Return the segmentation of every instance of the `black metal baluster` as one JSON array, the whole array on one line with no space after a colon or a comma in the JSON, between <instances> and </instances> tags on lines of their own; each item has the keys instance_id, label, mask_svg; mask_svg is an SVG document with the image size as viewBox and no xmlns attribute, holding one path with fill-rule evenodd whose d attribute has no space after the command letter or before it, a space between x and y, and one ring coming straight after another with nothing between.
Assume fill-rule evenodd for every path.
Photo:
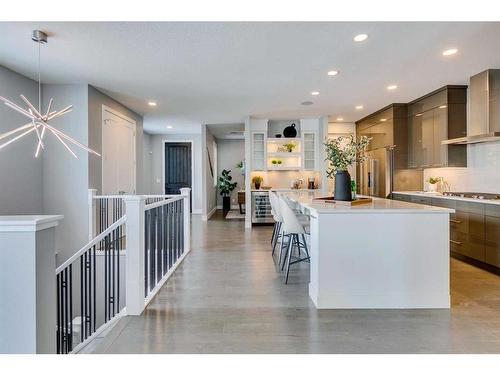
<instances>
[{"instance_id":1,"label":"black metal baluster","mask_svg":"<svg viewBox=\"0 0 500 375\"><path fill-rule=\"evenodd\" d=\"M144 243L145 241L144 247L145 251L144 258L144 266L145 264L144 277L145 297L147 296L148 292L148 239L149 217L149 211L146 211L144 221L145 221L144 234Z\"/></svg>"},{"instance_id":2,"label":"black metal baluster","mask_svg":"<svg viewBox=\"0 0 500 375\"><path fill-rule=\"evenodd\" d=\"M61 306L60 293L60 274L57 274L56 279L56 290L57 312L57 321L56 342L56 350L57 354L61 354L61 321L60 310Z\"/></svg>"},{"instance_id":3,"label":"black metal baluster","mask_svg":"<svg viewBox=\"0 0 500 375\"><path fill-rule=\"evenodd\" d=\"M96 321L97 317L96 312L96 246L95 244L92 248L93 271L93 311L94 319L93 324L94 322L93 328L93 332L97 331L96 330Z\"/></svg>"},{"instance_id":4,"label":"black metal baluster","mask_svg":"<svg viewBox=\"0 0 500 375\"><path fill-rule=\"evenodd\" d=\"M72 351L73 347L73 309L72 288L72 264L70 264L69 267L69 280L67 280L67 287L69 290L69 323L70 327L69 332L69 338L68 342L69 346L69 351Z\"/></svg>"}]
</instances>

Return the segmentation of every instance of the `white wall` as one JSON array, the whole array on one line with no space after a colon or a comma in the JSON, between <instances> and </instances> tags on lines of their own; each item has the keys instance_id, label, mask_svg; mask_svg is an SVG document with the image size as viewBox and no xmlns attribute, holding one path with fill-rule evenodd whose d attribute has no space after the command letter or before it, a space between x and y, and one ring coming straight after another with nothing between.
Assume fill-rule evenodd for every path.
<instances>
[{"instance_id":1,"label":"white wall","mask_svg":"<svg viewBox=\"0 0 500 375\"><path fill-rule=\"evenodd\" d=\"M43 214L64 215L56 231L57 264L61 263L82 247L88 240L88 192L89 166L87 152L73 147L74 151L79 158L75 159L55 137L47 136L45 140L46 148L43 152ZM73 111L52 121L54 126L84 144L88 144L88 85L43 85L43 92L44 102L54 97L54 109L59 109L73 104ZM90 157L100 160L96 155Z\"/></svg>"},{"instance_id":2,"label":"white wall","mask_svg":"<svg viewBox=\"0 0 500 375\"><path fill-rule=\"evenodd\" d=\"M241 173L241 170L235 166L245 158L245 144L244 140L217 139L218 151L218 159L217 176L220 176L223 169L231 170L232 181L238 183L231 195L231 205L237 205L237 192L240 190L244 190L244 177ZM217 190L217 206L222 206L222 197Z\"/></svg>"},{"instance_id":3,"label":"white wall","mask_svg":"<svg viewBox=\"0 0 500 375\"><path fill-rule=\"evenodd\" d=\"M201 214L202 208L202 148L201 129L199 134L169 134L151 135L152 173L151 194L164 194L163 181L163 168L164 146L164 141L166 140L183 142L184 141L192 142L193 161L192 159L193 167L192 208L193 214Z\"/></svg>"},{"instance_id":4,"label":"white wall","mask_svg":"<svg viewBox=\"0 0 500 375\"><path fill-rule=\"evenodd\" d=\"M34 154L37 142L36 135L32 133L14 143L7 146L0 151L0 215L27 214L42 214L42 157L35 159ZM24 94L32 103L38 104L38 91L36 82L5 68L0 65L0 95L21 105L20 94ZM0 103L0 134L7 132L27 123L27 119L15 111ZM7 138L0 142L3 143Z\"/></svg>"},{"instance_id":5,"label":"white wall","mask_svg":"<svg viewBox=\"0 0 500 375\"><path fill-rule=\"evenodd\" d=\"M216 207L216 199L217 190L214 181L214 177L210 168L210 159L212 164L213 173L217 174L217 165L216 155L214 155L214 142L216 142L215 138L206 125L202 125L202 141L203 139L202 152L203 174L202 185L204 188L202 192L202 219L207 220L213 213Z\"/></svg>"},{"instance_id":6,"label":"white wall","mask_svg":"<svg viewBox=\"0 0 500 375\"><path fill-rule=\"evenodd\" d=\"M443 177L450 185L452 191L472 192L493 193L500 193L500 142L494 142L490 143L485 143L468 145L468 168L436 168L424 170L424 190L428 190L427 181L429 177Z\"/></svg>"},{"instance_id":7,"label":"white wall","mask_svg":"<svg viewBox=\"0 0 500 375\"><path fill-rule=\"evenodd\" d=\"M152 146L153 136L145 132L143 134L143 145L142 149L143 153L142 158L142 187L145 194L151 194L153 189L152 187L153 183L153 178L152 169L153 159Z\"/></svg>"}]
</instances>

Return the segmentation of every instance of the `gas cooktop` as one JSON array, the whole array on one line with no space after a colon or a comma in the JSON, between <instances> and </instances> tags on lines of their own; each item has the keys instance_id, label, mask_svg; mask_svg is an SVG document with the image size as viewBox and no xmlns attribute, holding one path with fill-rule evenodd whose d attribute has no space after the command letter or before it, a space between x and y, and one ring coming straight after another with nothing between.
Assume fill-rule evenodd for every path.
<instances>
[{"instance_id":1,"label":"gas cooktop","mask_svg":"<svg viewBox=\"0 0 500 375\"><path fill-rule=\"evenodd\" d=\"M443 192L443 195L448 196L477 199L482 200L500 200L500 194L483 193L469 192Z\"/></svg>"}]
</instances>

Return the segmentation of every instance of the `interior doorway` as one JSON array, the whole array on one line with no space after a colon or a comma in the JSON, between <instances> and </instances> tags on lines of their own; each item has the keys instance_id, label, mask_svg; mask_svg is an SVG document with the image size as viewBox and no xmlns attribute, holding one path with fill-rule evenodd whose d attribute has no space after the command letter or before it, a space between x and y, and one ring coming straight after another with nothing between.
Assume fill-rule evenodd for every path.
<instances>
[{"instance_id":1,"label":"interior doorway","mask_svg":"<svg viewBox=\"0 0 500 375\"><path fill-rule=\"evenodd\" d=\"M102 194L136 194L136 122L133 120L106 106L102 106Z\"/></svg>"},{"instance_id":2,"label":"interior doorway","mask_svg":"<svg viewBox=\"0 0 500 375\"><path fill-rule=\"evenodd\" d=\"M180 194L180 189L183 188L188 187L192 189L192 180L193 176L192 167L192 143L175 141L176 142L165 141L164 146L164 194ZM192 201L192 190L190 200Z\"/></svg>"}]
</instances>

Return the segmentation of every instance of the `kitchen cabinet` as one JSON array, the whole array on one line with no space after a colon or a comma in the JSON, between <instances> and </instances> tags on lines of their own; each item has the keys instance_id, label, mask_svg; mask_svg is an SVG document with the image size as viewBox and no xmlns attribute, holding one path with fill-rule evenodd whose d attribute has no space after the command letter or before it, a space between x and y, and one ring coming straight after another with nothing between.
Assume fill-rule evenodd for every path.
<instances>
[{"instance_id":1,"label":"kitchen cabinet","mask_svg":"<svg viewBox=\"0 0 500 375\"><path fill-rule=\"evenodd\" d=\"M252 169L258 171L264 171L266 167L266 134L263 132L252 132Z\"/></svg>"},{"instance_id":2,"label":"kitchen cabinet","mask_svg":"<svg viewBox=\"0 0 500 375\"><path fill-rule=\"evenodd\" d=\"M410 103L408 107L408 148L409 152L408 159L408 168L448 167L461 167L466 166L466 145L442 145L441 141L466 136L466 86L447 86Z\"/></svg>"},{"instance_id":3,"label":"kitchen cabinet","mask_svg":"<svg viewBox=\"0 0 500 375\"><path fill-rule=\"evenodd\" d=\"M303 135L303 170L316 170L316 148L317 150L316 143L316 132L305 132L304 130Z\"/></svg>"},{"instance_id":4,"label":"kitchen cabinet","mask_svg":"<svg viewBox=\"0 0 500 375\"><path fill-rule=\"evenodd\" d=\"M485 262L496 267L500 267L500 206L496 205L489 205L485 207Z\"/></svg>"}]
</instances>

